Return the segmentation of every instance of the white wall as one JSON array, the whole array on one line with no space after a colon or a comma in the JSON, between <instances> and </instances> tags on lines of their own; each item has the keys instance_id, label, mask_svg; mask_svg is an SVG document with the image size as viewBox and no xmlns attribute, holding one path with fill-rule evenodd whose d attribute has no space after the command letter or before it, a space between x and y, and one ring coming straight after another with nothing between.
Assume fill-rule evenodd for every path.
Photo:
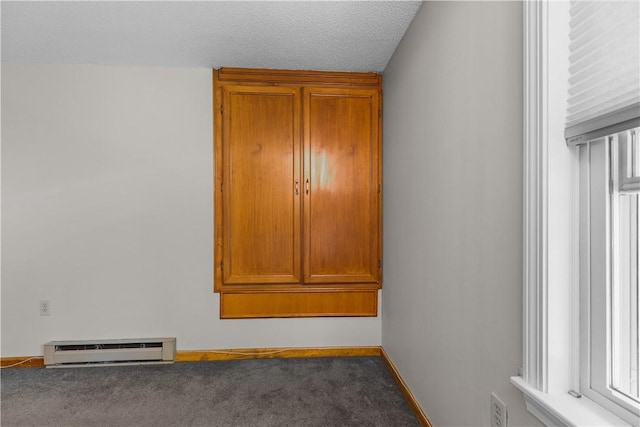
<instances>
[{"instance_id":1,"label":"white wall","mask_svg":"<svg viewBox=\"0 0 640 427\"><path fill-rule=\"evenodd\" d=\"M177 336L178 349L380 345L380 318L273 319L267 320L218 320L219 300L212 290L212 175L212 128L211 71L207 69L177 69L50 65L3 64L2 69L2 345L1 356L42 355L42 344L50 340L164 336ZM43 299L50 300L51 316L39 316L39 301Z\"/></svg>"},{"instance_id":2,"label":"white wall","mask_svg":"<svg viewBox=\"0 0 640 427\"><path fill-rule=\"evenodd\" d=\"M526 411L521 394L508 380L519 372L522 354L522 45L523 37L522 6L519 2L425 2L384 72L384 276L382 337L383 346L433 423L438 426L469 426L490 425L490 394L496 391L508 404L509 426L541 424Z\"/></svg>"}]
</instances>

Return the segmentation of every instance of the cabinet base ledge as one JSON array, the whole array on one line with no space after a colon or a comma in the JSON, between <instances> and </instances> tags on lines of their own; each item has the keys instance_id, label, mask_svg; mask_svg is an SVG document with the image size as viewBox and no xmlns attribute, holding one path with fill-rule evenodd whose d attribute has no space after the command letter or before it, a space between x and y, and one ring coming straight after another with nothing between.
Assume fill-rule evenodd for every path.
<instances>
[{"instance_id":1,"label":"cabinet base ledge","mask_svg":"<svg viewBox=\"0 0 640 427\"><path fill-rule=\"evenodd\" d=\"M257 318L309 317L377 317L378 299L378 290L363 290L361 291L337 292L279 292L275 293L267 292L237 293L222 291L220 295L220 319Z\"/></svg>"}]
</instances>

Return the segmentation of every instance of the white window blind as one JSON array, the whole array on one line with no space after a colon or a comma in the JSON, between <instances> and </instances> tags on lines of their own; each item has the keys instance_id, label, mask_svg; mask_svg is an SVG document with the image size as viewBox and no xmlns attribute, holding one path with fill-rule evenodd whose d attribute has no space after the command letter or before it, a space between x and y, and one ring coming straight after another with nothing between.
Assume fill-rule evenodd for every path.
<instances>
[{"instance_id":1,"label":"white window blind","mask_svg":"<svg viewBox=\"0 0 640 427\"><path fill-rule=\"evenodd\" d=\"M570 146L640 125L640 1L591 1L575 0L571 2L570 35L570 64L569 91L565 133L565 137Z\"/></svg>"}]
</instances>

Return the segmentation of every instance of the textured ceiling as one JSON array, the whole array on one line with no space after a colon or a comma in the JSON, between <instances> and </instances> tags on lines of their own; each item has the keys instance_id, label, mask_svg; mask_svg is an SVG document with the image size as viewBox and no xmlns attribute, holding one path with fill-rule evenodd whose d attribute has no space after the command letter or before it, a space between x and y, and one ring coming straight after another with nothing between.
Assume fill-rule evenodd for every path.
<instances>
[{"instance_id":1,"label":"textured ceiling","mask_svg":"<svg viewBox=\"0 0 640 427\"><path fill-rule=\"evenodd\" d=\"M363 71L382 71L420 6L420 2L392 1L290 1L282 2L268 1L154 2L11 2L1 1L2 60L17 62L46 62L136 66L219 67L239 67Z\"/></svg>"}]
</instances>

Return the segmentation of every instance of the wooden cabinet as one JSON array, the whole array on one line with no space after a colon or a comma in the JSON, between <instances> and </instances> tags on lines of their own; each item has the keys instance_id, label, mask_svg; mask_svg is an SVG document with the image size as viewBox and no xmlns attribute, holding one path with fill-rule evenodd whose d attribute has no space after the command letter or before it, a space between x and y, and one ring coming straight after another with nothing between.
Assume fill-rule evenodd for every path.
<instances>
[{"instance_id":1,"label":"wooden cabinet","mask_svg":"<svg viewBox=\"0 0 640 427\"><path fill-rule=\"evenodd\" d=\"M215 214L214 289L221 294L221 317L373 316L377 314L377 291L381 285L381 206L380 77L373 73L302 72L275 70L223 69L214 70L214 96Z\"/></svg>"}]
</instances>

